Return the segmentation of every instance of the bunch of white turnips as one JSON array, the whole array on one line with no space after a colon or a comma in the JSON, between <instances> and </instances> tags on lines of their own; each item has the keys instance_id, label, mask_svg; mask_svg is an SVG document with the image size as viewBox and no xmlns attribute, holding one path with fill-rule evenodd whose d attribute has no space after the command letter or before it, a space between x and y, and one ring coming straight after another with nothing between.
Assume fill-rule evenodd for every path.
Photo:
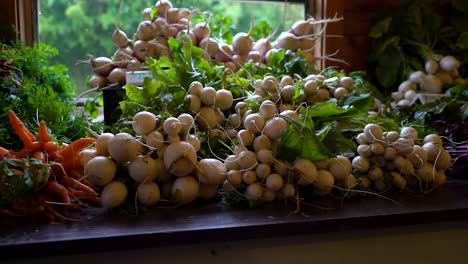
<instances>
[{"instance_id":1,"label":"bunch of white turnips","mask_svg":"<svg viewBox=\"0 0 468 264\"><path fill-rule=\"evenodd\" d=\"M431 60L427 61L425 65L425 71L416 71L410 74L409 79L399 84L398 91L392 92L392 107L404 107L413 105L418 100L422 103L430 102L444 96L449 96L448 92L444 90L444 86L457 84L460 85L465 85L468 83L467 79L463 78L459 73L460 61L456 58L454 56L448 55L439 60L441 61Z\"/></svg>"}]
</instances>

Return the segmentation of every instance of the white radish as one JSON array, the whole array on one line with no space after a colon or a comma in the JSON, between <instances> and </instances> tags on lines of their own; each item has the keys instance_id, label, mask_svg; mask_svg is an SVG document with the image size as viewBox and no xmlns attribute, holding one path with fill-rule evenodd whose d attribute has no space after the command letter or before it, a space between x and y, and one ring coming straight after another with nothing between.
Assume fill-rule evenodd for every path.
<instances>
[{"instance_id":1,"label":"white radish","mask_svg":"<svg viewBox=\"0 0 468 264\"><path fill-rule=\"evenodd\" d=\"M329 163L328 164L328 171L332 174L336 181L342 181L346 179L351 173L353 168L352 165L351 161L347 158L343 156L338 156L338 157L330 159Z\"/></svg>"},{"instance_id":2,"label":"white radish","mask_svg":"<svg viewBox=\"0 0 468 264\"><path fill-rule=\"evenodd\" d=\"M299 179L298 183L301 185L308 185L313 183L316 179L317 175L317 171L316 167L314 163L308 160L304 159L296 159L294 163L294 168L295 172L299 175Z\"/></svg>"},{"instance_id":3,"label":"white radish","mask_svg":"<svg viewBox=\"0 0 468 264\"><path fill-rule=\"evenodd\" d=\"M265 125L265 119L259 114L257 113L253 113L246 116L243 122L244 128L253 133L257 133L261 132Z\"/></svg>"},{"instance_id":4,"label":"white radish","mask_svg":"<svg viewBox=\"0 0 468 264\"><path fill-rule=\"evenodd\" d=\"M184 177L180 177L176 178L172 185L171 190L171 200L178 204L185 204L191 202L196 199L199 195L199 190L200 188L199 183L194 177L190 176L186 176Z\"/></svg>"},{"instance_id":5,"label":"white radish","mask_svg":"<svg viewBox=\"0 0 468 264\"><path fill-rule=\"evenodd\" d=\"M196 152L194 147L188 142L184 141L179 142L175 142L169 145L164 152L163 158L164 164L166 169L170 171L174 166L175 162L180 159L184 159L188 162L184 164L192 164L192 165L196 163ZM176 176L182 177L188 174L182 175L185 173L180 173ZM189 167L183 171L185 172L191 168ZM183 169L181 168L177 168L178 170Z\"/></svg>"},{"instance_id":6,"label":"white radish","mask_svg":"<svg viewBox=\"0 0 468 264\"><path fill-rule=\"evenodd\" d=\"M363 173L368 171L370 167L370 162L368 158L361 156L357 156L353 158L352 163L352 167L355 171L359 173Z\"/></svg>"},{"instance_id":7,"label":"white radish","mask_svg":"<svg viewBox=\"0 0 468 264\"><path fill-rule=\"evenodd\" d=\"M325 170L318 170L316 179L313 184L315 192L319 195L325 195L330 193L334 185L335 179L335 177L329 171ZM349 173L347 176L348 177Z\"/></svg>"},{"instance_id":8,"label":"white radish","mask_svg":"<svg viewBox=\"0 0 468 264\"><path fill-rule=\"evenodd\" d=\"M221 89L216 91L215 100L215 107L217 107L221 110L228 110L233 104L233 97L232 93L228 90L224 89Z\"/></svg>"},{"instance_id":9,"label":"white radish","mask_svg":"<svg viewBox=\"0 0 468 264\"><path fill-rule=\"evenodd\" d=\"M271 168L271 164L263 163L259 163L256 168L255 171L256 176L260 179L264 179L269 175L270 175L272 171Z\"/></svg>"},{"instance_id":10,"label":"white radish","mask_svg":"<svg viewBox=\"0 0 468 264\"><path fill-rule=\"evenodd\" d=\"M107 156L109 155L108 146L109 141L114 137L114 134L108 132L102 134L97 137L95 143L95 147L96 155L103 156Z\"/></svg>"},{"instance_id":11,"label":"white radish","mask_svg":"<svg viewBox=\"0 0 468 264\"><path fill-rule=\"evenodd\" d=\"M283 187L284 183L284 181L281 175L277 173L272 173L274 174L271 174L266 177L265 184L267 188L274 191L278 191Z\"/></svg>"},{"instance_id":12,"label":"white radish","mask_svg":"<svg viewBox=\"0 0 468 264\"><path fill-rule=\"evenodd\" d=\"M249 170L242 172L242 182L246 184L251 184L257 182L257 176L255 172L256 171Z\"/></svg>"},{"instance_id":13,"label":"white radish","mask_svg":"<svg viewBox=\"0 0 468 264\"><path fill-rule=\"evenodd\" d=\"M283 135L286 130L288 125L286 121L283 118L279 117L274 117L268 120L267 120L263 130L262 133L267 136L271 139L274 140L279 139Z\"/></svg>"},{"instance_id":14,"label":"white radish","mask_svg":"<svg viewBox=\"0 0 468 264\"><path fill-rule=\"evenodd\" d=\"M212 105L215 103L216 97L216 90L212 87L206 86L208 87L204 87L201 91L200 97L202 104L207 105Z\"/></svg>"},{"instance_id":15,"label":"white radish","mask_svg":"<svg viewBox=\"0 0 468 264\"><path fill-rule=\"evenodd\" d=\"M378 141L382 139L383 132L382 128L378 125L374 124L367 124L364 128L364 134L369 142L372 143L376 141Z\"/></svg>"},{"instance_id":16,"label":"white radish","mask_svg":"<svg viewBox=\"0 0 468 264\"><path fill-rule=\"evenodd\" d=\"M258 183L252 183L247 186L244 195L249 199L254 199L252 200L260 199L262 198L264 190L264 187L262 186Z\"/></svg>"},{"instance_id":17,"label":"white radish","mask_svg":"<svg viewBox=\"0 0 468 264\"><path fill-rule=\"evenodd\" d=\"M200 182L206 184L212 184L219 185L223 183L226 178L227 169L223 162L216 159L211 158L207 158L199 161L197 165L197 176Z\"/></svg>"},{"instance_id":18,"label":"white radish","mask_svg":"<svg viewBox=\"0 0 468 264\"><path fill-rule=\"evenodd\" d=\"M442 58L439 63L442 70L449 72L452 71L457 70L460 66L460 62L453 56L449 55Z\"/></svg>"},{"instance_id":19,"label":"white radish","mask_svg":"<svg viewBox=\"0 0 468 264\"><path fill-rule=\"evenodd\" d=\"M110 183L115 177L117 168L115 163L110 158L103 156L96 156L88 161L85 168L85 175L91 182L97 186L104 186Z\"/></svg>"},{"instance_id":20,"label":"white radish","mask_svg":"<svg viewBox=\"0 0 468 264\"><path fill-rule=\"evenodd\" d=\"M163 129L166 134L174 136L179 134L182 129L183 125L179 119L174 117L170 117L166 119L163 124Z\"/></svg>"},{"instance_id":21,"label":"white radish","mask_svg":"<svg viewBox=\"0 0 468 264\"><path fill-rule=\"evenodd\" d=\"M213 108L205 106L204 106L199 109L199 114L196 118L197 122L201 131L206 131L211 128L215 128L218 122L217 118L216 113Z\"/></svg>"},{"instance_id":22,"label":"white radish","mask_svg":"<svg viewBox=\"0 0 468 264\"><path fill-rule=\"evenodd\" d=\"M140 23L137 29L136 34L137 39L145 41L148 41L153 39L156 38L156 37L158 33L156 28L154 24L150 21L144 21Z\"/></svg>"},{"instance_id":23,"label":"white radish","mask_svg":"<svg viewBox=\"0 0 468 264\"><path fill-rule=\"evenodd\" d=\"M150 112L146 111L141 111L134 115L132 121L132 127L136 134L140 135L144 135L156 129L156 125L157 121L156 115Z\"/></svg>"},{"instance_id":24,"label":"white radish","mask_svg":"<svg viewBox=\"0 0 468 264\"><path fill-rule=\"evenodd\" d=\"M138 201L142 204L148 206L152 206L156 204L160 201L161 195L159 187L155 182L147 182L149 183L144 183L140 185L139 186L136 193Z\"/></svg>"},{"instance_id":25,"label":"white radish","mask_svg":"<svg viewBox=\"0 0 468 264\"><path fill-rule=\"evenodd\" d=\"M115 135L108 143L108 151L111 157L117 162L121 164L133 160L140 154L143 152L143 147L141 143L131 135L127 133L123 132Z\"/></svg>"},{"instance_id":26,"label":"white radish","mask_svg":"<svg viewBox=\"0 0 468 264\"><path fill-rule=\"evenodd\" d=\"M254 44L251 35L253 31L254 27L254 23L253 19L252 19L249 31L248 33L242 32L240 32L234 35L232 42L233 51L239 55L242 56L247 56L248 54L252 49Z\"/></svg>"},{"instance_id":27,"label":"white radish","mask_svg":"<svg viewBox=\"0 0 468 264\"><path fill-rule=\"evenodd\" d=\"M95 58L91 56L90 60L89 61L95 74L100 76L107 77L110 73L115 67L112 60L106 57L99 57Z\"/></svg>"},{"instance_id":28,"label":"white radish","mask_svg":"<svg viewBox=\"0 0 468 264\"><path fill-rule=\"evenodd\" d=\"M110 209L118 207L124 203L126 199L128 194L128 190L126 186L122 183L117 181L113 181L105 186L102 191L101 194L101 205L103 208Z\"/></svg>"},{"instance_id":29,"label":"white radish","mask_svg":"<svg viewBox=\"0 0 468 264\"><path fill-rule=\"evenodd\" d=\"M157 161L150 156L139 155L136 159L132 161L128 164L128 168L129 176L136 182L140 183L153 181L158 175L160 173L165 169L163 163Z\"/></svg>"},{"instance_id":30,"label":"white radish","mask_svg":"<svg viewBox=\"0 0 468 264\"><path fill-rule=\"evenodd\" d=\"M249 170L247 169L253 170L258 163L256 154L254 152L247 150L243 150L245 151L240 152L238 156L238 161L241 170Z\"/></svg>"}]
</instances>

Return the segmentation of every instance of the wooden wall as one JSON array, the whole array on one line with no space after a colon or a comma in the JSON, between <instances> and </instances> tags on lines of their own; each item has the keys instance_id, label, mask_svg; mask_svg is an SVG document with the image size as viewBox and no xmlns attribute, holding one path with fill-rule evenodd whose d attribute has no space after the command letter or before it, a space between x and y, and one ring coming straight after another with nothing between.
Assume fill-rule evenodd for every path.
<instances>
[{"instance_id":1,"label":"wooden wall","mask_svg":"<svg viewBox=\"0 0 468 264\"><path fill-rule=\"evenodd\" d=\"M400 1L396 0L323 0L325 17L332 17L336 14L345 19L337 23L332 23L328 25L327 32L328 35L338 35L342 37L329 37L324 40L323 47L324 54L332 54L338 51L336 58L346 61L349 65L345 65L340 63L328 61L324 64L327 66L337 66L344 67L347 71L354 70L362 70L366 69L366 62L370 49L370 42L367 36L370 28L377 14L385 9L398 7Z\"/></svg>"}]
</instances>

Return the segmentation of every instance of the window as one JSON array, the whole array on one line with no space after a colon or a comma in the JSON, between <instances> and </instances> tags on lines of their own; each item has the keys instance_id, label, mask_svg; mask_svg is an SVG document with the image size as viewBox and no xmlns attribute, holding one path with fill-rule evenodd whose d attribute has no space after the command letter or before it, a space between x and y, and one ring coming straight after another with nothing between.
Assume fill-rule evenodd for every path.
<instances>
[{"instance_id":1,"label":"window","mask_svg":"<svg viewBox=\"0 0 468 264\"><path fill-rule=\"evenodd\" d=\"M78 87L78 92L86 90L86 77L91 74L91 67L87 64L76 62L87 59L87 55L112 57L116 49L112 42L112 34L115 28L115 22L131 39L142 19L143 9L154 6L155 0L133 1L124 1L118 17L120 0L98 0L94 1L78 0L74 1L64 0L37 0L38 6L38 40L49 44L57 48L60 53L56 60L66 65L70 70L71 75ZM305 17L309 2L300 0L290 1L230 1L208 0L172 0L173 6L208 11L219 15L215 18L226 17L232 20L228 23L218 24L222 27L229 28L232 32L248 31L251 20L249 16L253 16L256 22L267 21L274 30L277 26L279 33L296 21Z\"/></svg>"}]
</instances>

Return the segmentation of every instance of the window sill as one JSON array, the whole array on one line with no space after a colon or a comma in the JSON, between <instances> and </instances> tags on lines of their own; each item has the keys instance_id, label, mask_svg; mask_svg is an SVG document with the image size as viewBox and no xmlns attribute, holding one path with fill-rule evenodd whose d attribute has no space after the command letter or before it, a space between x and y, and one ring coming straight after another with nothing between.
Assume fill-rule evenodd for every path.
<instances>
[{"instance_id":1,"label":"window sill","mask_svg":"<svg viewBox=\"0 0 468 264\"><path fill-rule=\"evenodd\" d=\"M346 201L326 199L316 202L317 206L337 208L333 210L326 210L311 206L302 205L302 214L294 214L295 207L293 203L286 205L278 203L257 209L230 207L219 202L193 205L174 209L161 209L142 216L110 216L98 210L83 212L79 223L50 224L31 224L3 223L0 228L0 253L2 259L19 258L32 257L95 252L113 250L126 250L139 248L168 246L177 244L262 238L299 235L328 232L345 231L360 229L376 229L396 226L421 224L468 219L468 180L448 180L446 187L425 195L407 193L391 195L400 205L375 197L361 198L356 197Z\"/></svg>"}]
</instances>

